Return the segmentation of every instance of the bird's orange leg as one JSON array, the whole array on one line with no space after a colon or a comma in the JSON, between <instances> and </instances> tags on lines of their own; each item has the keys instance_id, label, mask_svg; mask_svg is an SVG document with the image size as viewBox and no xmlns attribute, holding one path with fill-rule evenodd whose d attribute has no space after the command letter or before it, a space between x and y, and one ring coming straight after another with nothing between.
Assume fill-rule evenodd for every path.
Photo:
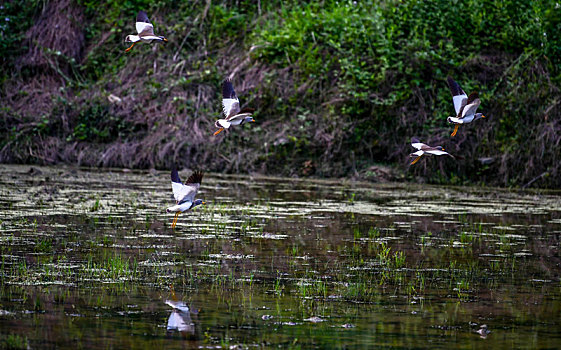
<instances>
[{"instance_id":1,"label":"bird's orange leg","mask_svg":"<svg viewBox=\"0 0 561 350\"><path fill-rule=\"evenodd\" d=\"M133 43L130 47L125 50L125 52L129 52L133 47L136 43Z\"/></svg>"},{"instance_id":2,"label":"bird's orange leg","mask_svg":"<svg viewBox=\"0 0 561 350\"><path fill-rule=\"evenodd\" d=\"M413 165L421 159L421 156L418 156L413 162L412 161L410 165Z\"/></svg>"},{"instance_id":3,"label":"bird's orange leg","mask_svg":"<svg viewBox=\"0 0 561 350\"><path fill-rule=\"evenodd\" d=\"M170 284L170 288L171 296L173 301L177 301L176 295L174 289L173 284Z\"/></svg>"},{"instance_id":4,"label":"bird's orange leg","mask_svg":"<svg viewBox=\"0 0 561 350\"><path fill-rule=\"evenodd\" d=\"M180 213L181 212L176 212L173 223L172 224L172 229L175 229L176 224L178 219L178 217Z\"/></svg>"},{"instance_id":5,"label":"bird's orange leg","mask_svg":"<svg viewBox=\"0 0 561 350\"><path fill-rule=\"evenodd\" d=\"M224 130L224 128L220 128L219 130L214 133L214 136L218 135L218 134Z\"/></svg>"},{"instance_id":6,"label":"bird's orange leg","mask_svg":"<svg viewBox=\"0 0 561 350\"><path fill-rule=\"evenodd\" d=\"M453 137L455 136L458 130L459 126L459 124L457 124L456 123L455 128L452 134L450 135Z\"/></svg>"}]
</instances>

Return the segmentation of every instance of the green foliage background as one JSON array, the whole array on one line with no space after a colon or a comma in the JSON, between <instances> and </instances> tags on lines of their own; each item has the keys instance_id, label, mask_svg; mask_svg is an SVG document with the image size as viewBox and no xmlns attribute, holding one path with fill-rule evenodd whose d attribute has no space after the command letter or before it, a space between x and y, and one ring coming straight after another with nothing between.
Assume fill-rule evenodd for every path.
<instances>
[{"instance_id":1,"label":"green foliage background","mask_svg":"<svg viewBox=\"0 0 561 350\"><path fill-rule=\"evenodd\" d=\"M432 182L457 184L474 183L508 186L560 187L561 129L560 85L561 77L561 6L552 1L413 1L125 1L80 0L71 4L83 11L85 39L82 58L63 57L56 47L44 47L44 54L56 62L48 67L25 66L20 59L30 46L42 43L26 41L26 33L53 1L28 0L3 4L0 46L3 118L0 127L0 161L9 162L52 163L70 162L84 165L167 168L174 162L211 171L275 173L292 176L353 176L363 178L422 178ZM213 138L213 123L220 113L220 82L231 75L242 104L257 107L256 124L235 129L227 135ZM454 76L466 92L479 91L486 119L461 128L455 139L449 136L453 128L445 120L454 110L445 80L447 75ZM138 45L126 55L124 37L134 32L134 19L139 8L147 11L157 31L171 41L165 46ZM441 144L459 158L454 161L448 158L429 159L408 168L409 141L414 135L431 144ZM31 87L35 81L49 91L48 98L35 96ZM122 98L122 103L108 102L109 94Z\"/></svg>"}]
</instances>

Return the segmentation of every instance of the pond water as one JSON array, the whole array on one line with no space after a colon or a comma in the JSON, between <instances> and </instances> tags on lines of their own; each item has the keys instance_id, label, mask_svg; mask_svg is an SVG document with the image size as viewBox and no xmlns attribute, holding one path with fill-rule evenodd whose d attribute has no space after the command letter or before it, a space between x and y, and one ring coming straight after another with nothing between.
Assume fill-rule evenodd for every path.
<instances>
[{"instance_id":1,"label":"pond water","mask_svg":"<svg viewBox=\"0 0 561 350\"><path fill-rule=\"evenodd\" d=\"M561 343L561 192L519 191L477 187L449 187L409 184L386 184L206 174L199 195L207 204L180 216L175 230L170 229L173 218L164 208L174 204L168 171L133 171L0 165L0 245L1 255L0 340L2 347L23 348L237 348L274 347L301 348L558 348ZM184 180L190 173L182 170Z\"/></svg>"}]
</instances>

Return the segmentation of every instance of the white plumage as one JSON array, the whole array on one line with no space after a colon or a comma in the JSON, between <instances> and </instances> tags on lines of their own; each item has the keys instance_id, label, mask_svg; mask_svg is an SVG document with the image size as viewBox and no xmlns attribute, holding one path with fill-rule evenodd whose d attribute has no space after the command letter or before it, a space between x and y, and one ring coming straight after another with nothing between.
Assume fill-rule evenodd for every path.
<instances>
[{"instance_id":1,"label":"white plumage","mask_svg":"<svg viewBox=\"0 0 561 350\"><path fill-rule=\"evenodd\" d=\"M203 173L199 171L195 171L188 179L185 184L183 184L176 169L174 168L171 173L172 187L173 196L176 201L176 205L166 208L167 213L176 213L172 225L173 230L175 227L180 213L185 212L201 204L206 204L200 199L195 199L196 196L203 178Z\"/></svg>"},{"instance_id":2,"label":"white plumage","mask_svg":"<svg viewBox=\"0 0 561 350\"><path fill-rule=\"evenodd\" d=\"M223 96L222 101L223 112L225 119L219 119L215 122L215 126L220 129L213 134L218 135L223 129L229 129L233 125L241 125L247 122L254 122L252 115L253 109L246 108L241 110L239 100L235 92L231 81L225 80L223 83L222 92Z\"/></svg>"},{"instance_id":3,"label":"white plumage","mask_svg":"<svg viewBox=\"0 0 561 350\"><path fill-rule=\"evenodd\" d=\"M152 24L149 20L147 14L143 11L139 11L135 25L138 35L128 35L125 40L126 42L130 42L134 43L126 50L126 52L130 51L135 44L139 41L147 43L151 43L152 41L161 42L167 42L166 38L162 36L158 36L154 34L154 28Z\"/></svg>"},{"instance_id":4,"label":"white plumage","mask_svg":"<svg viewBox=\"0 0 561 350\"><path fill-rule=\"evenodd\" d=\"M168 331L176 330L180 332L185 332L194 333L195 326L191 319L189 307L185 303L178 301L166 300L165 303L173 308L172 312L168 320L167 327Z\"/></svg>"},{"instance_id":5,"label":"white plumage","mask_svg":"<svg viewBox=\"0 0 561 350\"><path fill-rule=\"evenodd\" d=\"M224 115L227 119L230 115L238 113L240 109L239 106L239 100L238 98L234 96L234 98L222 98L223 110Z\"/></svg>"},{"instance_id":6,"label":"white plumage","mask_svg":"<svg viewBox=\"0 0 561 350\"><path fill-rule=\"evenodd\" d=\"M486 118L482 113L475 113L481 102L477 92L473 92L468 96L463 90L457 82L450 77L447 77L447 82L453 97L453 102L456 115L453 117L448 117L447 120L450 123L456 124L453 132L450 136L455 136L458 130L459 124L465 124L470 123L480 118Z\"/></svg>"},{"instance_id":7,"label":"white plumage","mask_svg":"<svg viewBox=\"0 0 561 350\"><path fill-rule=\"evenodd\" d=\"M448 155L454 158L452 155L447 152L440 146L432 147L421 142L416 138L411 139L411 146L418 150L410 154L410 157L416 158L411 162L411 166L412 165L419 161L422 156L426 154L431 155Z\"/></svg>"},{"instance_id":8,"label":"white plumage","mask_svg":"<svg viewBox=\"0 0 561 350\"><path fill-rule=\"evenodd\" d=\"M152 24L148 22L138 21L138 18L137 21L135 24L136 29L139 34L144 32L153 34L153 26Z\"/></svg>"}]
</instances>

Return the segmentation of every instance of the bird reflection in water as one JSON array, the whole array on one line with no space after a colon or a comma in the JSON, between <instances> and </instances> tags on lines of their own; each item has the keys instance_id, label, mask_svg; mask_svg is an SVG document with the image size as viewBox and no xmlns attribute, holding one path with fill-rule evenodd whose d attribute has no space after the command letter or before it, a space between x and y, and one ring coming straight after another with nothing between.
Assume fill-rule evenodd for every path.
<instances>
[{"instance_id":1,"label":"bird reflection in water","mask_svg":"<svg viewBox=\"0 0 561 350\"><path fill-rule=\"evenodd\" d=\"M166 300L165 303L173 308L168 320L167 327L167 334L170 335L177 331L186 339L197 340L196 326L191 317L192 313L196 317L199 311L192 309L182 301L177 300L172 286L172 300Z\"/></svg>"}]
</instances>

